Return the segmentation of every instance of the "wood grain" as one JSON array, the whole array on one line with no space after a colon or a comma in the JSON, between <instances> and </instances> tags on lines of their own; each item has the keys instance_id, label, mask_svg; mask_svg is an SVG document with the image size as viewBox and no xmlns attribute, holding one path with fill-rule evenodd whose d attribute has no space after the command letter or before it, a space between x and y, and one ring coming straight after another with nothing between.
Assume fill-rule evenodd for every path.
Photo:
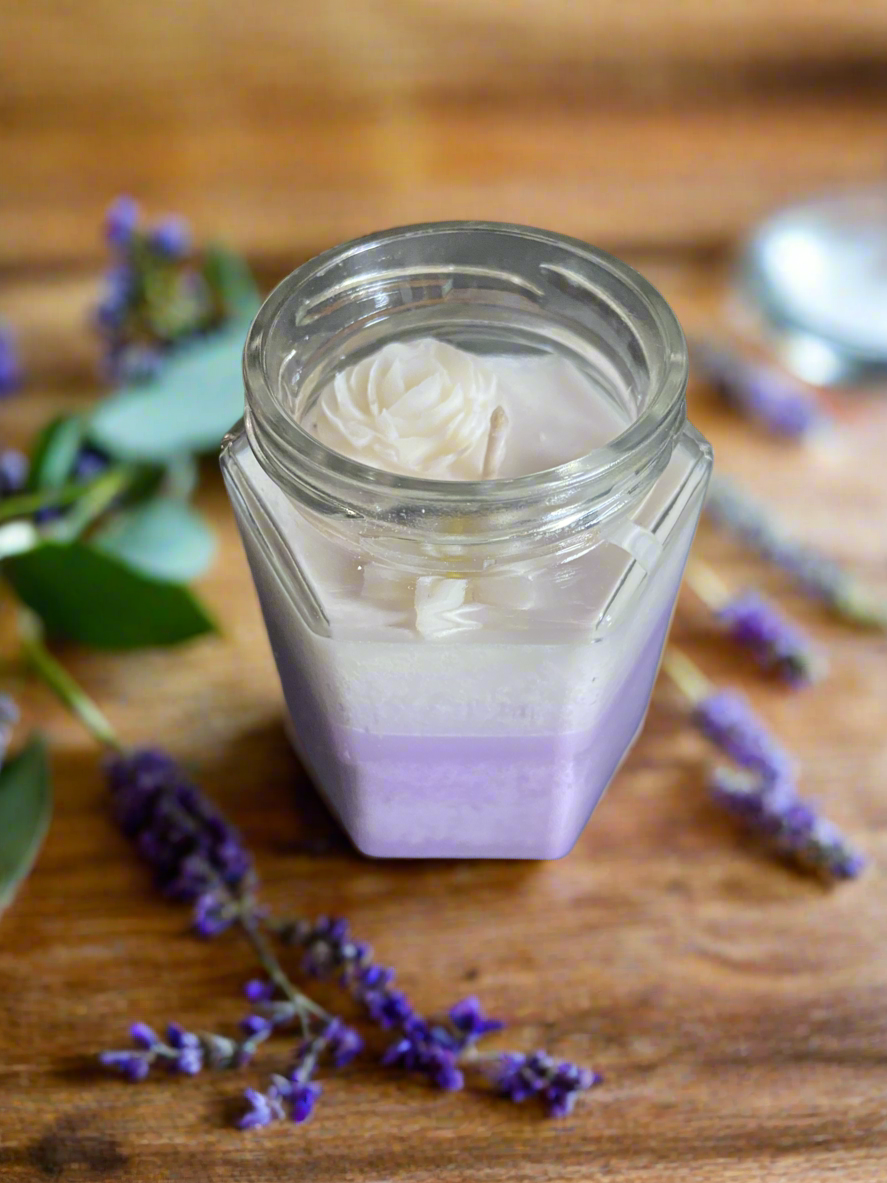
<instances>
[{"instance_id":1,"label":"wood grain","mask_svg":"<svg viewBox=\"0 0 887 1183\"><path fill-rule=\"evenodd\" d=\"M348 237L387 225L452 217L482 217L544 224L620 249L726 243L765 210L805 190L882 177L887 161L883 129L887 98L887 8L880 0L851 4L834 0L683 0L665 5L642 0L598 0L594 4L527 0L266 1L249 9L230 0L172 0L148 6L96 0L87 5L43 0L5 6L0 17L0 219L0 267L99 262L97 224L111 194L132 190L154 210L181 209L206 231L234 237L255 257L292 262Z\"/></svg>"},{"instance_id":2,"label":"wood grain","mask_svg":"<svg viewBox=\"0 0 887 1183\"><path fill-rule=\"evenodd\" d=\"M64 656L131 743L161 742L183 759L241 827L256 854L269 903L281 911L346 913L383 960L398 965L403 987L429 1013L472 991L509 1020L508 1045L527 1050L541 1044L603 1070L606 1083L563 1124L483 1096L440 1096L367 1065L330 1082L313 1123L246 1136L226 1128L232 1099L252 1076L161 1080L130 1088L95 1071L92 1054L119 1041L135 1017L158 1025L173 1017L196 1027L233 1026L242 1013L239 990L253 966L235 938L208 946L188 937L183 913L153 896L142 870L106 817L96 751L42 689L12 673L27 718L50 733L59 808L39 866L3 922L0 955L0 1178L10 1183L55 1178L123 1183L264 1183L283 1178L323 1183L644 1183L691 1178L702 1183L883 1183L887 1158L887 917L883 905L887 839L884 642L840 629L723 539L704 529L697 545L731 581L755 580L778 592L831 652L832 677L798 697L756 679L746 662L716 641L708 620L688 596L678 613L676 637L713 676L738 682L804 763L804 788L857 837L874 862L864 881L830 892L770 862L705 802L705 751L668 684L658 686L645 733L572 855L554 864L369 862L354 854L321 809L282 736L279 688L241 551L213 464L208 464L200 500L218 530L222 551L203 589L225 625L225 636L173 652L111 657L72 651ZM884 585L887 499L878 462L887 441L887 404L873 400L836 404L839 425L827 450L796 450L764 441L694 391L693 418L714 443L720 466L753 482L796 526ZM1 438L23 440L53 411L91 398L90 346L82 327L94 281L43 279L0 288L0 315L16 315L37 374L33 388L0 412ZM640 262L693 329L711 322L718 282L708 269ZM268 1058L285 1061L286 1040Z\"/></svg>"}]
</instances>

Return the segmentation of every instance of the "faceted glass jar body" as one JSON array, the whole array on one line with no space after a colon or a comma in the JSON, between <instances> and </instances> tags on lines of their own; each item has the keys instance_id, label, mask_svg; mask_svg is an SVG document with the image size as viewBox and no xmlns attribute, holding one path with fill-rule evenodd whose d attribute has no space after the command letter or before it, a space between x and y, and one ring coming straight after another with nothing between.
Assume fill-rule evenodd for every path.
<instances>
[{"instance_id":1,"label":"faceted glass jar body","mask_svg":"<svg viewBox=\"0 0 887 1183\"><path fill-rule=\"evenodd\" d=\"M391 231L333 250L293 274L268 298L251 331L245 354L247 414L223 445L222 467L252 571L286 699L291 739L322 794L359 849L370 856L556 858L569 852L643 723L710 470L710 448L685 421L686 352L680 329L662 298L628 267L578 242L526 228L476 223L445 223ZM431 335L477 353L568 356L625 415L626 429L612 442L579 460L528 477L466 482L401 477L348 460L325 448L298 426L332 375L392 340Z\"/></svg>"}]
</instances>

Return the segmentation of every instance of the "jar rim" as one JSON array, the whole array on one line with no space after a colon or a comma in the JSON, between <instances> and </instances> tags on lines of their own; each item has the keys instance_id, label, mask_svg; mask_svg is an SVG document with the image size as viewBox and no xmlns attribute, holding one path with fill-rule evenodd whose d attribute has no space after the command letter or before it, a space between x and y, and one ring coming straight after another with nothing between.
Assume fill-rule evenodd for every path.
<instances>
[{"instance_id":1,"label":"jar rim","mask_svg":"<svg viewBox=\"0 0 887 1183\"><path fill-rule=\"evenodd\" d=\"M359 491L358 501L388 494L453 513L470 504L491 506L556 500L568 491L582 490L582 501L600 500L600 516L606 516L606 490L630 484L644 472L656 476L661 471L684 424L688 361L686 341L674 312L654 286L628 264L578 239L520 224L485 221L441 221L390 228L334 246L300 266L277 285L263 303L249 328L243 355L243 372L246 394L245 425L252 449L263 467L275 481L296 497L335 481L340 501ZM636 418L616 438L576 459L532 474L477 480L446 480L396 474L350 458L327 447L303 428L281 403L278 379L267 371L268 338L284 308L297 301L308 285L342 262L392 242L456 232L464 234L481 233L523 238L559 249L617 282L642 304L656 330L647 343L658 349L662 362L656 388L649 391Z\"/></svg>"}]
</instances>

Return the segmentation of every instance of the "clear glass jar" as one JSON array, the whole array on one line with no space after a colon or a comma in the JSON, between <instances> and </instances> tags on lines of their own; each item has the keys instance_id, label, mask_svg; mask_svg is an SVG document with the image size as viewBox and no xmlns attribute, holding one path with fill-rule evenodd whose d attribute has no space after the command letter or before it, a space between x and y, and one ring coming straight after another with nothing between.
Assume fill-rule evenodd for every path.
<instances>
[{"instance_id":1,"label":"clear glass jar","mask_svg":"<svg viewBox=\"0 0 887 1183\"><path fill-rule=\"evenodd\" d=\"M678 322L660 295L630 267L580 242L518 225L451 222L390 230L333 249L295 271L269 296L251 328L245 350L246 414L223 444L222 467L249 560L285 695L292 741L320 790L359 850L372 856L554 858L569 852L643 723L711 466L711 448L685 420L686 348ZM565 356L624 410L628 427L616 438L582 458L529 476L477 481L441 481L395 475L333 453L299 425L333 375L392 341L429 336L478 353Z\"/></svg>"}]
</instances>

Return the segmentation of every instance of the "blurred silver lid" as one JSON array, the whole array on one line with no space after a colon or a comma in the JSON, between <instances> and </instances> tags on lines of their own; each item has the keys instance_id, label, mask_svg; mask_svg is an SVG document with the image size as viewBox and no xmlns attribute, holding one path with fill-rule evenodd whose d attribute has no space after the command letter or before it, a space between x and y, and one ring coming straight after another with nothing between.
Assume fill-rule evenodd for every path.
<instances>
[{"instance_id":1,"label":"blurred silver lid","mask_svg":"<svg viewBox=\"0 0 887 1183\"><path fill-rule=\"evenodd\" d=\"M817 385L845 385L887 380L887 184L875 187L821 197L781 210L760 224L745 241L740 256L738 279L741 301L780 356L783 363L803 379Z\"/></svg>"}]
</instances>

